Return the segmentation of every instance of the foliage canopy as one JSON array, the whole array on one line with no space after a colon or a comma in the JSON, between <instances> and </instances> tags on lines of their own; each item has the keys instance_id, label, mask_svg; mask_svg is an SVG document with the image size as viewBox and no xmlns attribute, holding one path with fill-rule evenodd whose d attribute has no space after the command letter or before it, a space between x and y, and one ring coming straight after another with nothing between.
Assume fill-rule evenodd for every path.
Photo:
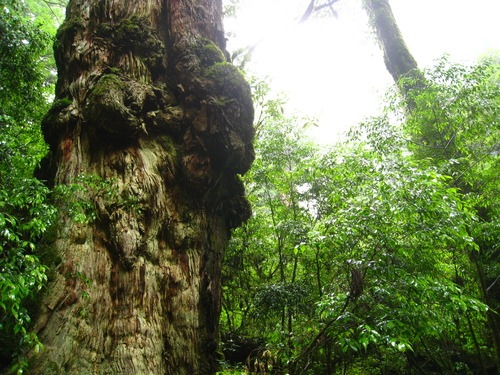
<instances>
[{"instance_id":1,"label":"foliage canopy","mask_svg":"<svg viewBox=\"0 0 500 375\"><path fill-rule=\"evenodd\" d=\"M499 89L495 77L498 67L487 62L470 67L454 64L443 58L430 70L423 72L430 87L412 94L415 108L409 115L397 90L388 94L386 112L352 129L346 141L322 151L305 139L299 120L287 118L275 108L275 100L265 103L271 110L261 126L257 143L257 160L246 181L254 211L253 219L236 232L227 255L224 282L223 322L227 358L239 358L247 345L247 371L302 374L340 373L349 369L363 373L461 373L486 371L495 366L494 329L488 329L491 312L499 311L495 280L498 274L498 203L496 198L498 190ZM490 286L486 296L484 285Z\"/></svg>"}]
</instances>

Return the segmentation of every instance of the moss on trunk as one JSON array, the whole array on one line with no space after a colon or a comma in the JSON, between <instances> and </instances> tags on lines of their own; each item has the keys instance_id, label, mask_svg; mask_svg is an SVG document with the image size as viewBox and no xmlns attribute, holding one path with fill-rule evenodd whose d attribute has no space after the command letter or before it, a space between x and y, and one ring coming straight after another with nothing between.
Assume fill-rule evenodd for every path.
<instances>
[{"instance_id":1,"label":"moss on trunk","mask_svg":"<svg viewBox=\"0 0 500 375\"><path fill-rule=\"evenodd\" d=\"M85 198L96 210L94 220L77 223L62 212L54 245L58 259L53 278L43 299L35 327L46 348L41 354L31 354L31 374L63 373L76 374L88 373L209 374L215 372L220 306L220 266L230 230L249 217L250 209L238 174L247 171L253 159L253 112L249 87L241 73L225 61L220 1L202 0L195 5L188 0L125 2L104 2L97 0L71 0L68 5L67 18L59 30L55 47L59 74L54 105L44 120L43 131L51 149L41 173L51 184L72 184L81 174L97 176L111 186L113 194L107 194L104 190L88 191Z\"/></svg>"}]
</instances>

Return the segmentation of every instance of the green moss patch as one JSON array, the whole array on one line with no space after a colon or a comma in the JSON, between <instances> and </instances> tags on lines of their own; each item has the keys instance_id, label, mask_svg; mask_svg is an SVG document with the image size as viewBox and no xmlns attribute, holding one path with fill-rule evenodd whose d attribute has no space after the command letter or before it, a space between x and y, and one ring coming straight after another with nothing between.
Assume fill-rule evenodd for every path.
<instances>
[{"instance_id":1,"label":"green moss patch","mask_svg":"<svg viewBox=\"0 0 500 375\"><path fill-rule=\"evenodd\" d=\"M62 23L57 32L56 37L58 40L61 36L66 35L73 37L79 30L83 30L85 27L85 23L82 17L71 17L69 18L68 18Z\"/></svg>"},{"instance_id":2,"label":"green moss patch","mask_svg":"<svg viewBox=\"0 0 500 375\"><path fill-rule=\"evenodd\" d=\"M84 111L84 117L91 125L116 139L134 138L141 133L146 133L145 125L153 123L159 115L160 103L154 88L150 85L131 80L127 76L110 73L103 75L95 85L88 97Z\"/></svg>"},{"instance_id":3,"label":"green moss patch","mask_svg":"<svg viewBox=\"0 0 500 375\"><path fill-rule=\"evenodd\" d=\"M206 70L206 76L211 82L214 94L221 99L221 97L226 97L237 100L246 104L251 104L251 92L250 87L240 70L230 63L226 62L221 62L215 64Z\"/></svg>"},{"instance_id":4,"label":"green moss patch","mask_svg":"<svg viewBox=\"0 0 500 375\"><path fill-rule=\"evenodd\" d=\"M216 63L220 63L225 62L225 57L223 53L218 46L209 39L202 38L197 40L194 44L192 48L194 53L199 60L200 66L205 68L210 66Z\"/></svg>"},{"instance_id":5,"label":"green moss patch","mask_svg":"<svg viewBox=\"0 0 500 375\"><path fill-rule=\"evenodd\" d=\"M51 107L42 120L41 124L46 142L53 147L59 138L62 132L69 130L73 125L75 120L71 113L70 107L73 101L69 98L60 98L62 99L55 100Z\"/></svg>"},{"instance_id":6,"label":"green moss patch","mask_svg":"<svg viewBox=\"0 0 500 375\"><path fill-rule=\"evenodd\" d=\"M119 23L115 24L106 23L99 26L96 32L97 36L110 41L122 52L127 51L132 51L135 55L140 56L147 65L151 68L156 68L162 63L165 53L165 46L151 25L148 19L134 16L133 17L121 20Z\"/></svg>"},{"instance_id":7,"label":"green moss patch","mask_svg":"<svg viewBox=\"0 0 500 375\"><path fill-rule=\"evenodd\" d=\"M114 74L105 74L94 87L88 99L89 104L85 110L85 117L100 130L116 135L129 135L137 132L137 126L128 108L124 105L125 97L125 90L126 86L119 76Z\"/></svg>"}]
</instances>

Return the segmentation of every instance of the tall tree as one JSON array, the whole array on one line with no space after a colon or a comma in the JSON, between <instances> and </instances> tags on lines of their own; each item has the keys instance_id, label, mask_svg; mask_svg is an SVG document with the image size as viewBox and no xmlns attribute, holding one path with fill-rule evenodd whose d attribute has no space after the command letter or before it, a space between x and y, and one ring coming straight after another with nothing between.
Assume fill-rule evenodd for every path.
<instances>
[{"instance_id":1,"label":"tall tree","mask_svg":"<svg viewBox=\"0 0 500 375\"><path fill-rule=\"evenodd\" d=\"M52 280L43 299L35 327L46 350L31 357L31 372L35 374L58 373L79 373L209 374L215 371L220 305L220 267L230 230L249 217L250 211L238 174L246 172L253 160L253 111L249 86L240 72L225 60L221 1L199 0L108 2L97 0L70 0L65 19L58 32L55 44L55 55L59 73L54 104L42 123L45 138L50 147L50 153L43 163L39 176L51 185L69 185L85 176L104 181L109 188L101 189L89 184L77 198L92 203L93 211L76 221L69 211L61 211L57 235L52 245L58 260Z\"/></svg>"},{"instance_id":2,"label":"tall tree","mask_svg":"<svg viewBox=\"0 0 500 375\"><path fill-rule=\"evenodd\" d=\"M397 84L402 78L412 74L418 70L418 66L416 61L408 49L395 19L388 0L363 0L363 5L366 10L370 20L370 23L376 33L377 39L382 49L384 57L384 61L387 69Z\"/></svg>"},{"instance_id":3,"label":"tall tree","mask_svg":"<svg viewBox=\"0 0 500 375\"><path fill-rule=\"evenodd\" d=\"M416 60L411 53L406 44L397 23L388 0L362 0L362 4L369 18L369 22L374 32L376 39L382 50L386 68L391 75L396 84L401 84L400 90L405 96L412 88L421 88L423 83ZM314 13L320 12L324 9L328 9L333 15L337 16L337 12L333 7L340 0L311 0L306 10L300 19L300 22L304 22ZM412 77L414 81L403 81L402 78L407 78ZM410 107L414 105L410 102Z\"/></svg>"},{"instance_id":4,"label":"tall tree","mask_svg":"<svg viewBox=\"0 0 500 375\"><path fill-rule=\"evenodd\" d=\"M483 182L469 182L457 181L456 176L461 179L465 173L457 164L467 165L482 154L496 158L494 149L484 152L469 140L460 145L461 138L474 137L474 133L467 129L467 121L460 121L455 124L444 116L442 120L438 120L441 113L433 111L431 117L422 117L428 106L437 105L442 114L446 113L446 100L452 101L456 113L466 113L466 117L476 119L477 115L472 112L470 103L462 98L468 98L472 101L476 93L466 87L458 87L455 92L449 89L434 96L435 87L429 85L405 43L393 14L388 0L362 0L383 52L386 68L393 78L405 100L405 104L411 122L419 124L419 129L414 127L411 136L417 145L417 157L431 157L435 165L446 165L445 173L449 173L453 178L453 184L460 187L465 194L474 191L480 196L486 197L488 188ZM484 295L484 299L490 307L488 321L495 350L497 371L500 366L500 321L498 313L498 304L495 300L494 293L495 278L486 283L484 273L490 262L498 258L496 247L482 243L480 257L471 254L472 262L477 266L478 280ZM481 219L488 223L495 223L494 205L486 207L477 204L476 208ZM469 76L471 86L485 96L490 96L491 88L482 86L485 81L476 72L477 77ZM440 87L453 87L458 74L450 69L451 75L445 76L444 83ZM487 121L476 128L490 131L488 124L495 124L495 120L489 123ZM465 162L456 163L456 159L468 160ZM482 237L484 233L480 230L478 236ZM451 123L444 126L440 121ZM488 134L481 142L489 138Z\"/></svg>"}]
</instances>

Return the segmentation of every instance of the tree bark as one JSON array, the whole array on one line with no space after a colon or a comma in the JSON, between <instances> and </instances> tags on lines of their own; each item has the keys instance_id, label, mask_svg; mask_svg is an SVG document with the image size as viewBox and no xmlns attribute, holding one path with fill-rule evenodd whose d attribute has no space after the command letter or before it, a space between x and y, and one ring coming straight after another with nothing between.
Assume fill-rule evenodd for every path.
<instances>
[{"instance_id":1,"label":"tree bark","mask_svg":"<svg viewBox=\"0 0 500 375\"><path fill-rule=\"evenodd\" d=\"M384 57L384 61L387 69L397 84L401 78L410 76L418 71L418 65L405 43L393 14L388 0L363 0L363 5L367 12L372 27L377 35L377 39L382 49Z\"/></svg>"},{"instance_id":2,"label":"tree bark","mask_svg":"<svg viewBox=\"0 0 500 375\"><path fill-rule=\"evenodd\" d=\"M156 0L126 1L70 0L66 17L57 34L55 52L59 72L55 103L41 124L51 152L44 161L39 176L53 185L69 185L78 180L78 176L91 175L108 182L109 189L88 189L80 199L93 203L95 220L77 222L62 209L56 238L51 246L57 260L51 281L43 300L34 327L46 349L30 355L30 374L210 374L215 371L220 307L220 275L221 261L230 231L249 217L250 209L238 174L246 173L253 160L253 110L249 86L236 68L225 61L221 0Z\"/></svg>"}]
</instances>

